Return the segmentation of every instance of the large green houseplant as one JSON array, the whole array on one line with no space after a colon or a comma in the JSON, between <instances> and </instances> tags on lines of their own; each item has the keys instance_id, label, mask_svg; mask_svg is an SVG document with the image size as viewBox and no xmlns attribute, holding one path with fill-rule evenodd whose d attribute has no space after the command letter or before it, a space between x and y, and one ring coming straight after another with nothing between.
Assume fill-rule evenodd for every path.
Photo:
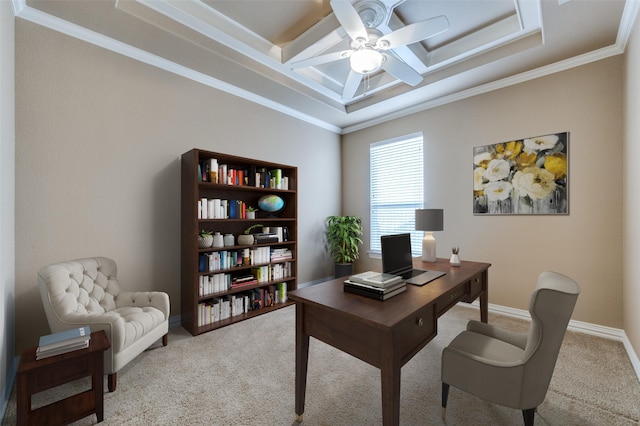
<instances>
[{"instance_id":1,"label":"large green houseplant","mask_svg":"<svg viewBox=\"0 0 640 426\"><path fill-rule=\"evenodd\" d=\"M349 275L353 273L353 262L359 258L359 247L363 242L360 236L363 234L361 218L354 216L330 216L326 218L326 234L329 252L335 263L335 276L338 277Z\"/></svg>"}]
</instances>

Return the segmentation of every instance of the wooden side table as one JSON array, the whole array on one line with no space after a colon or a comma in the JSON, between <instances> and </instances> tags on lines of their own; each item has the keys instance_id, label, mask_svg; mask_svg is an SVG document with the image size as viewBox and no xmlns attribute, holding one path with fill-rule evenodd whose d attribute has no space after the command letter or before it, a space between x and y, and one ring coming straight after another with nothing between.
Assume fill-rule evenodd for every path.
<instances>
[{"instance_id":1,"label":"wooden side table","mask_svg":"<svg viewBox=\"0 0 640 426\"><path fill-rule=\"evenodd\" d=\"M27 349L22 352L17 374L17 425L33 425L66 424L80 419L95 413L98 422L102 422L104 417L103 395L104 391L104 351L111 347L104 330L91 333L89 348L74 351L44 359L36 360L36 347ZM31 396L37 393L87 376L92 376L92 385L91 389L34 410L31 409Z\"/></svg>"}]
</instances>

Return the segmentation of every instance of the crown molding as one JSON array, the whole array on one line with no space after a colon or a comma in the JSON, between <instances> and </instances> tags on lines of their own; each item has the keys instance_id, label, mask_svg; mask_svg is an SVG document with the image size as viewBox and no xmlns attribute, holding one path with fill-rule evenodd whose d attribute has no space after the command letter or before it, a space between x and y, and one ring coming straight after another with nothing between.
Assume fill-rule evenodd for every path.
<instances>
[{"instance_id":1,"label":"crown molding","mask_svg":"<svg viewBox=\"0 0 640 426\"><path fill-rule=\"evenodd\" d=\"M357 124L341 127L299 111L283 104L253 93L215 78L142 50L30 7L26 4L26 0L12 0L15 16L128 57L252 102L332 132L344 135L413 114L485 93L511 86L624 53L625 48L640 9L640 0L626 0L621 22L616 41L614 45L516 75L430 100L386 114L381 117L362 121Z\"/></svg>"},{"instance_id":2,"label":"crown molding","mask_svg":"<svg viewBox=\"0 0 640 426\"><path fill-rule=\"evenodd\" d=\"M300 120L332 132L339 134L341 129L337 126L276 102L220 80L145 51L88 29L30 7L25 4L24 0L13 0L15 16L58 32L136 60L233 95Z\"/></svg>"}]
</instances>

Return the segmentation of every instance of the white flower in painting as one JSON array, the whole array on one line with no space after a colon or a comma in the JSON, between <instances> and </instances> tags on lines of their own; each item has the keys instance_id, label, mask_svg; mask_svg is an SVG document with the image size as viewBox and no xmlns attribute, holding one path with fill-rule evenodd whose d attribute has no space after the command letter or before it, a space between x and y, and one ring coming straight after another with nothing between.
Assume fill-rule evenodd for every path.
<instances>
[{"instance_id":1,"label":"white flower in painting","mask_svg":"<svg viewBox=\"0 0 640 426\"><path fill-rule=\"evenodd\" d=\"M556 187L555 178L554 174L544 169L537 167L528 167L515 173L512 182L514 189L518 191L523 197L527 195L533 200L540 200L549 196Z\"/></svg>"},{"instance_id":2,"label":"white flower in painting","mask_svg":"<svg viewBox=\"0 0 640 426\"><path fill-rule=\"evenodd\" d=\"M487 163L492 160L492 155L488 152L484 152L474 156L474 165L482 165L483 163Z\"/></svg>"},{"instance_id":3,"label":"white flower in painting","mask_svg":"<svg viewBox=\"0 0 640 426\"><path fill-rule=\"evenodd\" d=\"M508 199L510 196L513 188L511 184L507 182L503 181L499 181L495 182L490 182L485 186L484 191L489 201L502 201Z\"/></svg>"},{"instance_id":4,"label":"white flower in painting","mask_svg":"<svg viewBox=\"0 0 640 426\"><path fill-rule=\"evenodd\" d=\"M490 161L488 165L484 175L487 180L492 181L496 181L501 180L505 178L509 175L510 171L510 165L507 161L499 159L495 159Z\"/></svg>"},{"instance_id":5,"label":"white flower in painting","mask_svg":"<svg viewBox=\"0 0 640 426\"><path fill-rule=\"evenodd\" d=\"M484 182L484 177L485 169L481 167L476 167L474 170L473 176L474 182L474 191L481 191L483 190L485 185Z\"/></svg>"},{"instance_id":6,"label":"white flower in painting","mask_svg":"<svg viewBox=\"0 0 640 426\"><path fill-rule=\"evenodd\" d=\"M559 139L557 135L548 135L534 138L524 139L524 145L531 150L536 151L544 150L553 148L557 143Z\"/></svg>"}]
</instances>

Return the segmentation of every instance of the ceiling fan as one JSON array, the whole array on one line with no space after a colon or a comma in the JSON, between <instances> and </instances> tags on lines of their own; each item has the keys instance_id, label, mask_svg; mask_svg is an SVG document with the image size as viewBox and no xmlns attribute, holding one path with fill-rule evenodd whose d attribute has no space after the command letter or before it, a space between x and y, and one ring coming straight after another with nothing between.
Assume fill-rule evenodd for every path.
<instances>
[{"instance_id":1,"label":"ceiling fan","mask_svg":"<svg viewBox=\"0 0 640 426\"><path fill-rule=\"evenodd\" d=\"M445 16L440 16L411 24L384 35L376 28L387 22L391 13L391 8L387 8L380 0L362 0L354 4L347 0L331 0L330 4L337 19L351 39L350 49L321 55L293 63L292 69L313 66L346 59L350 59L350 70L342 92L342 99L352 99L356 92L363 78L367 78L381 69L412 86L419 84L423 79L422 75L397 57L393 52L394 48L411 44L439 34L449 29L449 22ZM401 2L396 2L394 7Z\"/></svg>"}]
</instances>

